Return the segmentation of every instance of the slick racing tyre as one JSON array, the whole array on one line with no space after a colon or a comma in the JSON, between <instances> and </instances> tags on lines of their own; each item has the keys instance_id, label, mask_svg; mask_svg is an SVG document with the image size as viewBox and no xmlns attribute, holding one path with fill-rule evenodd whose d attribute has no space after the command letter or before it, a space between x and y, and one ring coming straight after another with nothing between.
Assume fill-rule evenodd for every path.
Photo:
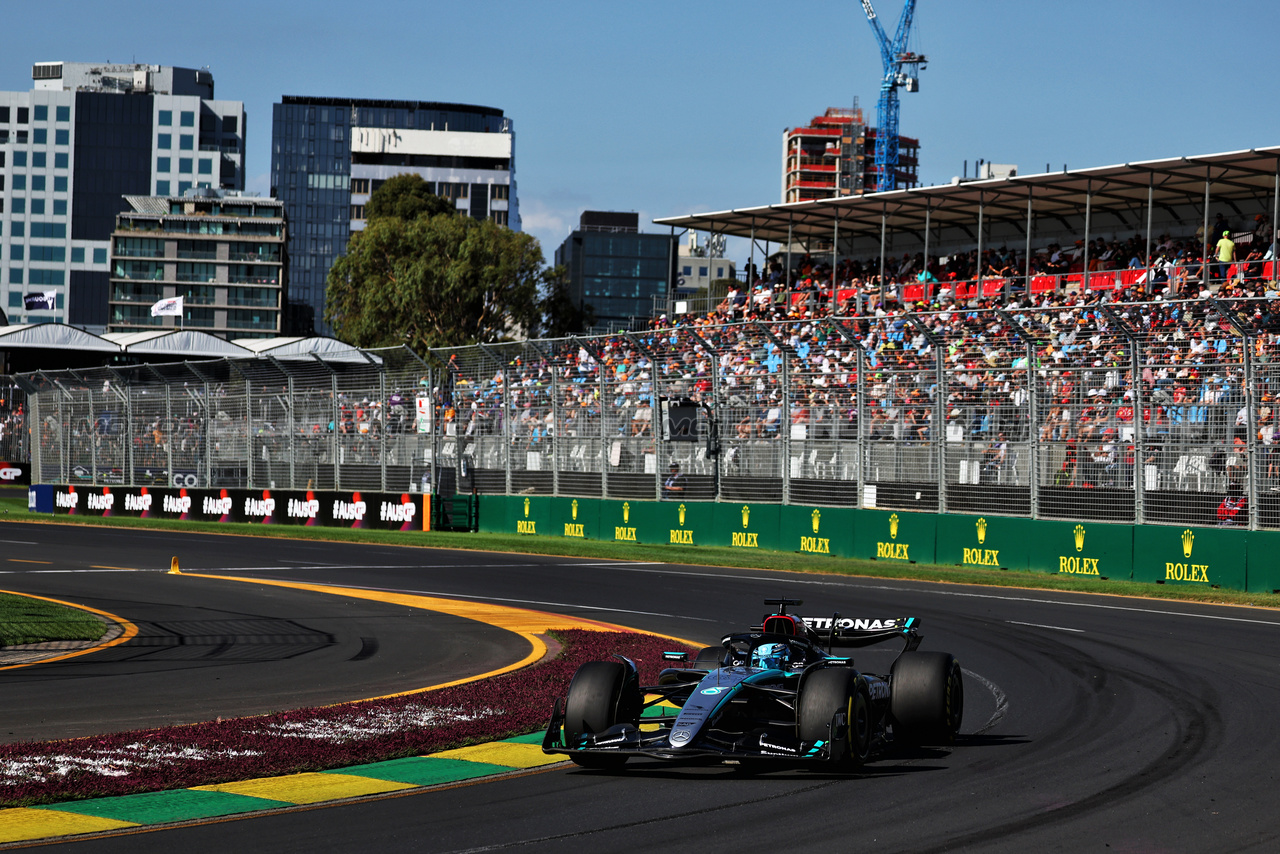
<instances>
[{"instance_id":1,"label":"slick racing tyre","mask_svg":"<svg viewBox=\"0 0 1280 854\"><path fill-rule=\"evenodd\" d=\"M960 666L950 654L939 652L905 652L894 662L891 672L890 713L896 740L911 744L954 744L963 716L963 685Z\"/></svg>"},{"instance_id":2,"label":"slick racing tyre","mask_svg":"<svg viewBox=\"0 0 1280 854\"><path fill-rule=\"evenodd\" d=\"M866 761L870 753L872 737L872 713L869 695L865 686L855 673L843 668L830 668L811 673L801 687L797 706L798 736L802 742L832 741L833 761L851 767L858 767ZM830 726L835 715L841 712L845 714L847 725L843 739L834 738Z\"/></svg>"},{"instance_id":3,"label":"slick racing tyre","mask_svg":"<svg viewBox=\"0 0 1280 854\"><path fill-rule=\"evenodd\" d=\"M565 743L571 747L577 746L583 735L600 733L620 723L637 725L642 704L638 686L634 679L628 679L628 670L622 663L598 661L585 663L578 669L568 689L564 722ZM593 754L570 754L570 759L580 766L592 768L616 768L624 764L627 757L623 755Z\"/></svg>"}]
</instances>

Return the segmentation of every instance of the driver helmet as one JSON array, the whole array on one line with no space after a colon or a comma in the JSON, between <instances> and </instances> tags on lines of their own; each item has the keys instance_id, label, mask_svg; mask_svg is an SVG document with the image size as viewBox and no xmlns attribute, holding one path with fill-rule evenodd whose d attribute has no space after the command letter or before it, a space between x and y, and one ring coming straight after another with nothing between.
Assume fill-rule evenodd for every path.
<instances>
[{"instance_id":1,"label":"driver helmet","mask_svg":"<svg viewBox=\"0 0 1280 854\"><path fill-rule=\"evenodd\" d=\"M765 643L755 648L752 653L751 666L755 668L770 669L785 669L789 660L789 652L786 644L778 643Z\"/></svg>"}]
</instances>

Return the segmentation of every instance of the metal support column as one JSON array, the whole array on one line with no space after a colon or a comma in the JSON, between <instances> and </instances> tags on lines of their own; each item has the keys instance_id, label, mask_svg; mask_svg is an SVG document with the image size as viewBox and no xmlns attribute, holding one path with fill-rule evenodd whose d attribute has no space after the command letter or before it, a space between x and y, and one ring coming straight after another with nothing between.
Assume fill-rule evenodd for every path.
<instances>
[{"instance_id":1,"label":"metal support column","mask_svg":"<svg viewBox=\"0 0 1280 854\"><path fill-rule=\"evenodd\" d=\"M288 374L288 404L289 412L288 416L289 442L289 489L298 489L296 480L297 438L299 430L301 426L297 418L297 403L295 395L295 383L293 374ZM385 474L384 476L384 490L385 488Z\"/></svg>"},{"instance_id":2,"label":"metal support column","mask_svg":"<svg viewBox=\"0 0 1280 854\"><path fill-rule=\"evenodd\" d=\"M947 454L945 428L947 386L946 379L946 341L934 334L923 321L913 314L909 314L905 317L917 333L923 336L933 350L934 360L935 384L931 437L936 453L937 470L936 475L936 485L938 497L937 513L947 513Z\"/></svg>"},{"instance_id":3,"label":"metal support column","mask_svg":"<svg viewBox=\"0 0 1280 854\"><path fill-rule=\"evenodd\" d=\"M1156 295L1152 288L1155 284L1153 280L1153 269L1151 263L1151 215L1152 207L1155 203L1156 181L1156 173L1147 173L1147 254L1142 257L1147 263L1147 276L1146 281L1148 298Z\"/></svg>"},{"instance_id":4,"label":"metal support column","mask_svg":"<svg viewBox=\"0 0 1280 854\"><path fill-rule=\"evenodd\" d=\"M560 462L562 415L562 409L559 397L558 376L557 366L551 356L545 357L550 371L550 384L549 391L551 398L552 429L550 435L546 436L551 459L552 471L552 495L556 496L560 495ZM710 276L710 265L707 270ZM459 451L459 461L461 457L461 451ZM461 450L461 440L458 446Z\"/></svg>"},{"instance_id":5,"label":"metal support column","mask_svg":"<svg viewBox=\"0 0 1280 854\"><path fill-rule=\"evenodd\" d=\"M1211 166L1206 165L1206 172L1204 190L1203 229L1202 246L1198 248L1202 263L1202 288L1207 290L1209 283L1209 248L1210 244L1209 225L1209 209L1211 198Z\"/></svg>"},{"instance_id":6,"label":"metal support column","mask_svg":"<svg viewBox=\"0 0 1280 854\"><path fill-rule=\"evenodd\" d=\"M211 437L212 408L211 387L207 380L203 384L203 428L200 435L203 446L201 457L203 463L204 473L203 486L208 487L212 485Z\"/></svg>"},{"instance_id":7,"label":"metal support column","mask_svg":"<svg viewBox=\"0 0 1280 854\"><path fill-rule=\"evenodd\" d=\"M1040 373L1037 361L1037 343L1022 325L1004 309L997 309L997 314L1017 335L1024 345L1027 362L1026 377L1028 433L1027 441L1030 460L1028 468L1029 497L1030 501L1030 518L1039 518L1039 502L1040 464L1041 460L1039 434L1039 395L1038 386Z\"/></svg>"},{"instance_id":8,"label":"metal support column","mask_svg":"<svg viewBox=\"0 0 1280 854\"><path fill-rule=\"evenodd\" d=\"M338 396L337 374L330 368L330 383L331 423L333 428L330 434L330 462L333 469L334 489L341 489L341 475L340 454L341 442L340 438L341 420L341 414ZM433 410L432 426L434 431L435 415ZM321 484L317 483L317 488L321 488ZM434 469L434 455L433 457L433 471Z\"/></svg>"},{"instance_id":9,"label":"metal support column","mask_svg":"<svg viewBox=\"0 0 1280 854\"><path fill-rule=\"evenodd\" d=\"M516 433L513 421L513 411L512 400L513 380L512 359L508 361L502 368L503 374L502 401L503 411L503 423L500 438L504 447L504 461L505 477L504 490L507 495L513 494L513 479L512 475L513 445Z\"/></svg>"},{"instance_id":10,"label":"metal support column","mask_svg":"<svg viewBox=\"0 0 1280 854\"><path fill-rule=\"evenodd\" d=\"M1081 299L1089 294L1089 261L1091 218L1091 179L1087 179L1086 188L1085 227L1083 257Z\"/></svg>"},{"instance_id":11,"label":"metal support column","mask_svg":"<svg viewBox=\"0 0 1280 854\"><path fill-rule=\"evenodd\" d=\"M977 236L977 272L974 298L981 300L983 296L983 276L984 260L983 256L984 246L984 224L985 202L985 192L980 190L979 195Z\"/></svg>"},{"instance_id":12,"label":"metal support column","mask_svg":"<svg viewBox=\"0 0 1280 854\"><path fill-rule=\"evenodd\" d=\"M1246 493L1249 530L1259 529L1258 487L1259 447L1256 403L1260 397L1257 391L1252 358L1255 336L1261 331L1255 327L1247 325L1220 301L1212 298L1211 302L1221 319L1226 321L1243 339L1242 379L1246 417ZM1227 443L1232 444L1229 437Z\"/></svg>"},{"instance_id":13,"label":"metal support column","mask_svg":"<svg viewBox=\"0 0 1280 854\"><path fill-rule=\"evenodd\" d=\"M793 264L792 259L793 231L793 214L789 210L788 215L788 239L786 251L786 276L785 283L786 291L789 295L792 285L792 268Z\"/></svg>"},{"instance_id":14,"label":"metal support column","mask_svg":"<svg viewBox=\"0 0 1280 854\"><path fill-rule=\"evenodd\" d=\"M1257 410L1257 402L1261 397L1257 392L1252 355L1254 343L1251 335L1246 334L1244 338L1243 357L1243 381L1247 423L1246 448L1246 490L1249 530L1258 530L1260 526L1258 499L1258 481L1260 473L1261 454L1258 439Z\"/></svg>"},{"instance_id":15,"label":"metal support column","mask_svg":"<svg viewBox=\"0 0 1280 854\"><path fill-rule=\"evenodd\" d=\"M253 400L251 379L241 374L245 382L246 422L246 459L247 463L246 480L247 489L255 489L253 444L254 438L252 404Z\"/></svg>"},{"instance_id":16,"label":"metal support column","mask_svg":"<svg viewBox=\"0 0 1280 854\"><path fill-rule=\"evenodd\" d=\"M883 307L886 296L886 284L885 280L886 260L885 256L886 250L887 205L882 202L882 209L879 258L879 307Z\"/></svg>"},{"instance_id":17,"label":"metal support column","mask_svg":"<svg viewBox=\"0 0 1280 854\"><path fill-rule=\"evenodd\" d=\"M869 457L867 426L870 411L867 407L866 376L869 362L864 347L855 341L856 355L855 410L857 414L856 437L858 458L856 507L863 508L865 504Z\"/></svg>"},{"instance_id":18,"label":"metal support column","mask_svg":"<svg viewBox=\"0 0 1280 854\"><path fill-rule=\"evenodd\" d=\"M381 414L381 425L378 429L377 446L379 451L380 489L384 492L389 491L387 480L387 445L385 404L387 400L386 385L386 375L384 370L378 370L379 388L378 407L371 407L368 416L370 420L370 430L378 422L377 415ZM290 388L292 385L292 376L289 376ZM290 465L292 470L292 447Z\"/></svg>"},{"instance_id":19,"label":"metal support column","mask_svg":"<svg viewBox=\"0 0 1280 854\"><path fill-rule=\"evenodd\" d=\"M1029 301L1032 296L1031 283L1032 279L1031 264L1032 254L1031 249L1033 226L1033 188L1028 184L1026 231L1024 266L1024 295ZM1009 293L1006 292L1006 300Z\"/></svg>"},{"instance_id":20,"label":"metal support column","mask_svg":"<svg viewBox=\"0 0 1280 854\"><path fill-rule=\"evenodd\" d=\"M605 365L603 360L597 352L588 351L595 360L597 372L597 395L598 427L600 446L601 487L601 496L605 499L609 498L609 476L610 460L609 435L606 430L607 422L607 413L610 407L606 400L607 385Z\"/></svg>"},{"instance_id":21,"label":"metal support column","mask_svg":"<svg viewBox=\"0 0 1280 854\"><path fill-rule=\"evenodd\" d=\"M838 278L839 234L839 215L838 210L833 217L833 235L831 280L830 313L833 317L837 314L838 302L837 298Z\"/></svg>"},{"instance_id":22,"label":"metal support column","mask_svg":"<svg viewBox=\"0 0 1280 854\"><path fill-rule=\"evenodd\" d=\"M1037 361L1037 347L1035 342L1027 336L1025 340L1028 363L1027 378L1030 464L1028 470L1030 509L1030 518L1035 519L1040 518L1040 464L1041 458L1039 420L1039 383L1040 373Z\"/></svg>"},{"instance_id":23,"label":"metal support column","mask_svg":"<svg viewBox=\"0 0 1280 854\"><path fill-rule=\"evenodd\" d=\"M1269 240L1272 260L1280 264L1280 253L1276 252L1276 237L1280 230L1280 158L1277 158L1276 167L1275 187L1273 195L1273 215L1270 227Z\"/></svg>"},{"instance_id":24,"label":"metal support column","mask_svg":"<svg viewBox=\"0 0 1280 854\"><path fill-rule=\"evenodd\" d=\"M779 428L782 448L782 504L790 504L791 450L791 396L790 367L791 355L786 348L780 348L782 360L781 371L782 393L780 403L781 408Z\"/></svg>"},{"instance_id":25,"label":"metal support column","mask_svg":"<svg viewBox=\"0 0 1280 854\"><path fill-rule=\"evenodd\" d=\"M97 461L98 445L101 437L98 420L94 414L96 410L93 404L94 394L92 390L86 389L87 400L88 404L87 419L90 425L90 454L92 470L91 482L96 486L98 482L98 465Z\"/></svg>"},{"instance_id":26,"label":"metal support column","mask_svg":"<svg viewBox=\"0 0 1280 854\"><path fill-rule=\"evenodd\" d=\"M1141 340L1139 334L1133 329L1107 304L1102 304L1101 309L1107 317L1110 324L1118 329L1128 342L1130 351L1130 388L1134 413L1134 520L1135 524L1145 524L1145 472L1143 468L1145 459L1144 416L1141 384ZM1118 460L1123 461L1123 450L1118 450Z\"/></svg>"},{"instance_id":27,"label":"metal support column","mask_svg":"<svg viewBox=\"0 0 1280 854\"><path fill-rule=\"evenodd\" d=\"M928 280L927 273L929 265L930 236L931 222L931 198L926 198L926 213L924 227L923 254L922 268L918 276L924 287L925 303L931 303L932 299L934 288Z\"/></svg>"},{"instance_id":28,"label":"metal support column","mask_svg":"<svg viewBox=\"0 0 1280 854\"><path fill-rule=\"evenodd\" d=\"M168 439L165 443L166 467L168 478L166 486L171 487L175 485L174 477L172 449L177 432L172 412L172 386L166 383L165 388L165 433Z\"/></svg>"}]
</instances>

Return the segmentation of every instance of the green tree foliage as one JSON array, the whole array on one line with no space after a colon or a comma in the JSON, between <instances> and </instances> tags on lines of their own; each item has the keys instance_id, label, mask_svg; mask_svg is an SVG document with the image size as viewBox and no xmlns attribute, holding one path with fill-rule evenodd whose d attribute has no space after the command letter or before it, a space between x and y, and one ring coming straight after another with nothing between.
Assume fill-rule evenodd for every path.
<instances>
[{"instance_id":1,"label":"green tree foliage","mask_svg":"<svg viewBox=\"0 0 1280 854\"><path fill-rule=\"evenodd\" d=\"M374 347L407 344L417 351L524 336L561 335L582 331L594 322L591 307L576 308L567 291L567 273L562 267L544 269L541 248L533 237L460 214L452 203L429 192L427 183L418 175L404 173L387 180L372 195L366 207L367 228L352 235L345 254L331 268L327 281L325 318L340 339L357 346Z\"/></svg>"},{"instance_id":2,"label":"green tree foliage","mask_svg":"<svg viewBox=\"0 0 1280 854\"><path fill-rule=\"evenodd\" d=\"M328 274L325 318L340 339L362 348L406 344L420 353L429 348L488 342L537 333L541 317L540 284L544 281L543 259L539 243L529 235L513 231L489 221L446 213L431 214L424 212L409 220L396 216L369 218L365 229L352 235L345 255L337 260Z\"/></svg>"},{"instance_id":3,"label":"green tree foliage","mask_svg":"<svg viewBox=\"0 0 1280 854\"><path fill-rule=\"evenodd\" d=\"M547 270L544 274L543 298L541 306L542 320L540 335L554 338L583 332L595 322L594 308L589 304L584 304L580 309L574 302L569 291L569 278L567 269L562 265Z\"/></svg>"},{"instance_id":4,"label":"green tree foliage","mask_svg":"<svg viewBox=\"0 0 1280 854\"><path fill-rule=\"evenodd\" d=\"M389 217L411 220L423 215L432 216L442 213L456 214L457 210L453 203L430 192L427 184L418 174L401 174L388 179L371 196L366 206L366 217L370 220Z\"/></svg>"}]
</instances>

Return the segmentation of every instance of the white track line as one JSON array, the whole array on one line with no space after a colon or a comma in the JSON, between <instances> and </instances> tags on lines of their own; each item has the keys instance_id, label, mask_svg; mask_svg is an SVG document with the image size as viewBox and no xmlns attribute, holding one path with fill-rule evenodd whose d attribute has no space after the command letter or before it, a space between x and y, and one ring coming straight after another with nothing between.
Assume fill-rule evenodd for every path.
<instances>
[{"instance_id":1,"label":"white track line","mask_svg":"<svg viewBox=\"0 0 1280 854\"><path fill-rule=\"evenodd\" d=\"M1265 620L1209 614L1203 614L1097 603L1046 599L1014 594L998 595L947 590L931 585L916 587L882 585L859 585L860 589L868 589L901 592L926 593L941 596L1001 600L1061 606L1119 611L1270 626L1280 628L1280 616L1274 620ZM850 582L857 582L858 576L847 576L841 581L812 580L808 579L788 579L783 583L790 585L848 588ZM724 573L704 572L687 572L667 569L683 575L721 579L743 580L744 576ZM618 566L619 569L642 573L655 573L655 570ZM769 576L745 576L754 580L766 580ZM1094 591L1101 595L1108 595L1105 590Z\"/></svg>"},{"instance_id":2,"label":"white track line","mask_svg":"<svg viewBox=\"0 0 1280 854\"><path fill-rule=\"evenodd\" d=\"M1027 622L1009 620L1005 621L1010 624L1047 629L1077 633L1085 633L1083 629L1063 627L1043 624L1038 624Z\"/></svg>"}]
</instances>

